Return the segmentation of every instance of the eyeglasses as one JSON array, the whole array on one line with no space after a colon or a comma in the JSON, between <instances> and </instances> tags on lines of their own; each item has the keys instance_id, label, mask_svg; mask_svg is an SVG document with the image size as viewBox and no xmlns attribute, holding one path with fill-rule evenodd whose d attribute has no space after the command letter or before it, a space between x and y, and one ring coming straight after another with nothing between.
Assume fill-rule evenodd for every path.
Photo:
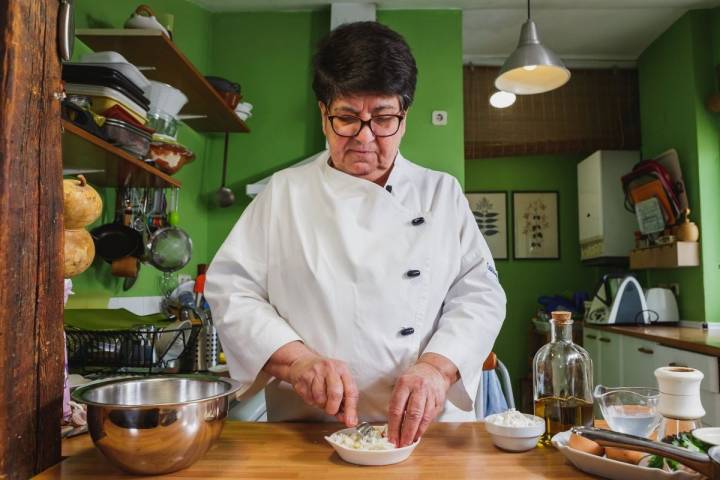
<instances>
[{"instance_id":1,"label":"eyeglasses","mask_svg":"<svg viewBox=\"0 0 720 480\"><path fill-rule=\"evenodd\" d=\"M380 115L371 117L369 120L363 120L358 117L350 115L328 115L327 117L330 122L332 129L338 136L345 137L354 137L358 135L366 125L367 125L375 137L387 137L395 135L398 131L401 123L405 115L397 114L391 115Z\"/></svg>"}]
</instances>

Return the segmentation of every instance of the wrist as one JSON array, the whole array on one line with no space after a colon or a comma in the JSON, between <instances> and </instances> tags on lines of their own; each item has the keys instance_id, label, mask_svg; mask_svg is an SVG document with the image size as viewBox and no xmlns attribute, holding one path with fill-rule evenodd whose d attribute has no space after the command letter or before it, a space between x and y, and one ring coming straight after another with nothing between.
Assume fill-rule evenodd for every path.
<instances>
[{"instance_id":1,"label":"wrist","mask_svg":"<svg viewBox=\"0 0 720 480\"><path fill-rule=\"evenodd\" d=\"M448 359L441 355L432 353L426 353L419 358L417 363L422 363L429 366L439 374L444 380L447 388L459 380L459 372L456 366Z\"/></svg>"}]
</instances>

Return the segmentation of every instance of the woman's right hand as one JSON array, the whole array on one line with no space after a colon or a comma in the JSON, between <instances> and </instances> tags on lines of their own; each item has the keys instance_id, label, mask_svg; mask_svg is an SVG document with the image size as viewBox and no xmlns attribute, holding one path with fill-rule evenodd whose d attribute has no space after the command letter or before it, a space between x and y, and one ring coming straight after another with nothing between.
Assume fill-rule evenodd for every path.
<instances>
[{"instance_id":1,"label":"woman's right hand","mask_svg":"<svg viewBox=\"0 0 720 480\"><path fill-rule=\"evenodd\" d=\"M329 415L335 416L349 427L355 426L358 422L357 415L357 405L359 394L356 384L346 364L338 360L323 357L309 348L301 341L295 341L285 344L273 353L263 368L266 373L291 384L300 397L308 404L322 409Z\"/></svg>"},{"instance_id":2,"label":"woman's right hand","mask_svg":"<svg viewBox=\"0 0 720 480\"><path fill-rule=\"evenodd\" d=\"M359 394L356 384L346 364L342 361L323 357L314 353L309 353L299 357L292 362L290 366L287 379L297 393L307 404L315 406L324 410L326 414L335 416L349 427L357 425L357 405Z\"/></svg>"}]
</instances>

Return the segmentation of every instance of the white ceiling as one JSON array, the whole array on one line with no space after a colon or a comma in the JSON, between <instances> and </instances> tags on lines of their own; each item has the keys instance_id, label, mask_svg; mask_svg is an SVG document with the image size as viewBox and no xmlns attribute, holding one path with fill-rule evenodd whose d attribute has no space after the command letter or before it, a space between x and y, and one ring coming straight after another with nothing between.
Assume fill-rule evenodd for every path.
<instances>
[{"instance_id":1,"label":"white ceiling","mask_svg":"<svg viewBox=\"0 0 720 480\"><path fill-rule=\"evenodd\" d=\"M704 8L720 5L720 0L544 0L532 2L532 17L538 28L542 42L557 53L572 67L632 64L648 45L689 9ZM388 0L373 2L360 0L352 3L374 3L381 9L463 9L464 62L499 65L516 45L520 29L527 16L525 0ZM325 0L190 0L214 12L272 10L276 11L318 9L333 3Z\"/></svg>"}]
</instances>

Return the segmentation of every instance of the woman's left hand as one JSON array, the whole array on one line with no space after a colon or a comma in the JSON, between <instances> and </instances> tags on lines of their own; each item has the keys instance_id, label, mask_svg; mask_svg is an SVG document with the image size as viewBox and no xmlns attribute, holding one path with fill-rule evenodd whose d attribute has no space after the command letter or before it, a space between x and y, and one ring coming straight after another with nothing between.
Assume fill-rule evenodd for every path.
<instances>
[{"instance_id":1,"label":"woman's left hand","mask_svg":"<svg viewBox=\"0 0 720 480\"><path fill-rule=\"evenodd\" d=\"M431 423L443 409L448 388L458 379L458 370L452 362L443 356L431 353L427 353L422 355L416 364L411 367L397 379L389 404L388 419L388 440L398 447L410 445L422 435Z\"/></svg>"}]
</instances>

